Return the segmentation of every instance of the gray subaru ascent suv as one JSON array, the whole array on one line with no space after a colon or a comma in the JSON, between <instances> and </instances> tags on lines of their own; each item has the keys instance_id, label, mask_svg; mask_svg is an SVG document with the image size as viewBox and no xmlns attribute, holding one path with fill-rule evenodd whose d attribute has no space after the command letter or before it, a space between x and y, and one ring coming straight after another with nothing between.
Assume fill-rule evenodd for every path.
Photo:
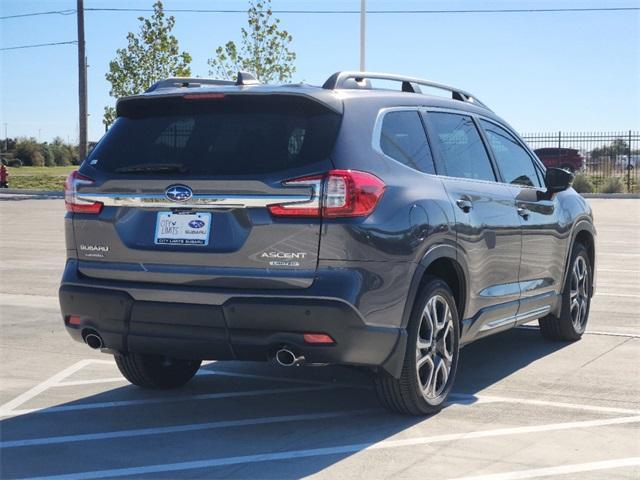
<instances>
[{"instance_id":1,"label":"gray subaru ascent suv","mask_svg":"<svg viewBox=\"0 0 640 480\"><path fill-rule=\"evenodd\" d=\"M59 292L64 325L73 338L112 355L122 373L132 384L152 388L178 387L193 378L203 360L271 360L280 365L339 364L371 368L379 400L392 410L419 416L440 410L453 385L461 346L469 342L537 319L544 338L577 341L585 331L594 284L595 231L589 206L571 187L571 173L544 166L511 127L469 92L420 79L378 73L338 72L319 87L304 85L262 85L249 74L239 73L237 81L180 78L161 81L142 94L118 100L116 121L77 171L71 174L65 187L67 260ZM398 84L398 90L375 88L381 82Z\"/></svg>"}]
</instances>

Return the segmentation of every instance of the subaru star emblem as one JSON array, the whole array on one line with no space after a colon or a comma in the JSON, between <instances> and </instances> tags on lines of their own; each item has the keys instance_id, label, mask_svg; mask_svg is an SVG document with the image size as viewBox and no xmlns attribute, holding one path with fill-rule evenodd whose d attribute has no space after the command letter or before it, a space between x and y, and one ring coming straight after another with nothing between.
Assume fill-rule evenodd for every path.
<instances>
[{"instance_id":1,"label":"subaru star emblem","mask_svg":"<svg viewBox=\"0 0 640 480\"><path fill-rule=\"evenodd\" d=\"M188 200L192 197L193 193L189 187L182 185L173 185L168 187L165 193L166 197L170 200L176 202L183 202Z\"/></svg>"}]
</instances>

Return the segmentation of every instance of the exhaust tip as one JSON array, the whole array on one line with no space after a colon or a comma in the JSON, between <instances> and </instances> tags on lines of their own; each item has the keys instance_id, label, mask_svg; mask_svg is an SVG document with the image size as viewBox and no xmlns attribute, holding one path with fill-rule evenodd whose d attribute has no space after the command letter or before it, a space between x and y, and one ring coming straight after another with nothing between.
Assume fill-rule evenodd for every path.
<instances>
[{"instance_id":1,"label":"exhaust tip","mask_svg":"<svg viewBox=\"0 0 640 480\"><path fill-rule=\"evenodd\" d=\"M305 358L302 356L297 357L292 351L287 348L282 348L275 353L275 359L278 364L282 366L287 367L298 365L304 362Z\"/></svg>"},{"instance_id":2,"label":"exhaust tip","mask_svg":"<svg viewBox=\"0 0 640 480\"><path fill-rule=\"evenodd\" d=\"M87 333L84 337L85 342L90 348L95 349L99 349L103 347L103 343L102 339L98 333L96 332L92 331L89 333Z\"/></svg>"}]
</instances>

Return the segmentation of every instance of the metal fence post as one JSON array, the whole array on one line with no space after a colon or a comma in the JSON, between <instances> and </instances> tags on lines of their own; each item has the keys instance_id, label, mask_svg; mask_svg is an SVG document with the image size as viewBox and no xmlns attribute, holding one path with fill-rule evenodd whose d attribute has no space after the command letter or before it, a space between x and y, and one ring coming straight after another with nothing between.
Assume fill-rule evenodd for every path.
<instances>
[{"instance_id":1,"label":"metal fence post","mask_svg":"<svg viewBox=\"0 0 640 480\"><path fill-rule=\"evenodd\" d=\"M561 144L562 134L560 130L558 133L558 161L556 167L560 168L561 166L562 152L561 148Z\"/></svg>"},{"instance_id":2,"label":"metal fence post","mask_svg":"<svg viewBox=\"0 0 640 480\"><path fill-rule=\"evenodd\" d=\"M632 149L632 134L631 130L629 130L628 137L628 150L627 155L628 153L627 175L627 193L631 193L631 171Z\"/></svg>"}]
</instances>

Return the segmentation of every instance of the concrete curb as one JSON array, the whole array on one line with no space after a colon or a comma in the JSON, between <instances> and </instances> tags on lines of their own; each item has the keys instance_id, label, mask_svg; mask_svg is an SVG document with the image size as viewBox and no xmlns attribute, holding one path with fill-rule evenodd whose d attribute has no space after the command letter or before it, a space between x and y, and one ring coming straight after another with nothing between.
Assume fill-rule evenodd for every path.
<instances>
[{"instance_id":1,"label":"concrete curb","mask_svg":"<svg viewBox=\"0 0 640 480\"><path fill-rule=\"evenodd\" d=\"M65 194L61 191L40 190L22 189L13 189L9 188L7 189L0 189L0 194L15 195L25 195L42 196L54 198L62 198Z\"/></svg>"},{"instance_id":2,"label":"concrete curb","mask_svg":"<svg viewBox=\"0 0 640 480\"><path fill-rule=\"evenodd\" d=\"M585 193L580 195L587 199L591 198L596 199L640 199L640 193L613 193L609 194L601 193Z\"/></svg>"}]
</instances>

